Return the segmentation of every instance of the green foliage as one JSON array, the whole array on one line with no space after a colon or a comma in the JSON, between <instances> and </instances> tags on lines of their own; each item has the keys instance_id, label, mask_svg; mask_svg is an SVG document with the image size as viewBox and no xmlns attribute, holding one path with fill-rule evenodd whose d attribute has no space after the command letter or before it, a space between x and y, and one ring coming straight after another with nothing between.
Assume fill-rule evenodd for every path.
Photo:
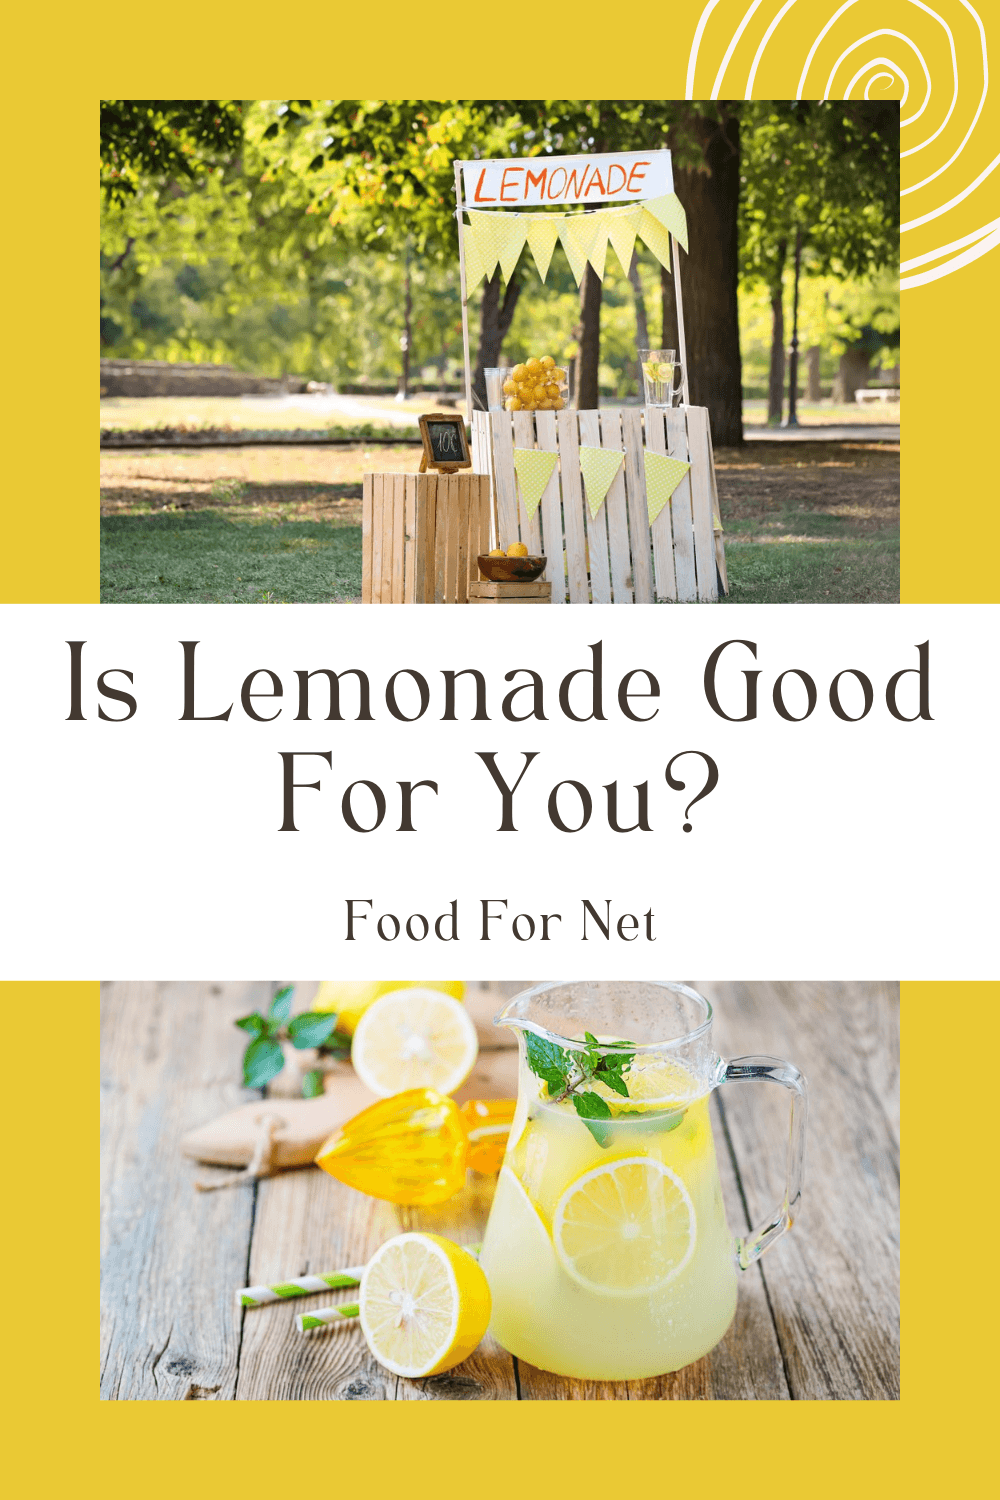
<instances>
[{"instance_id":1,"label":"green foliage","mask_svg":"<svg viewBox=\"0 0 1000 1500\"><path fill-rule=\"evenodd\" d=\"M549 1097L554 1103L569 1098L576 1112L602 1148L610 1144L610 1128L606 1122L612 1119L610 1107L601 1095L582 1086L593 1081L600 1081L622 1096L629 1098L624 1072L633 1061L634 1053L626 1051L606 1052L606 1046L623 1049L633 1047L633 1043L624 1040L602 1045L589 1031L584 1033L585 1047L577 1049L564 1049L546 1037L533 1032L524 1032L528 1066L546 1085Z\"/></svg>"},{"instance_id":2,"label":"green foliage","mask_svg":"<svg viewBox=\"0 0 1000 1500\"><path fill-rule=\"evenodd\" d=\"M239 149L242 136L242 106L234 100L102 100L100 113L101 135L101 183L110 201L123 204L136 193L144 177L170 182L186 179L192 182L221 158L229 157Z\"/></svg>"},{"instance_id":3,"label":"green foliage","mask_svg":"<svg viewBox=\"0 0 1000 1500\"><path fill-rule=\"evenodd\" d=\"M250 1034L252 1038L243 1055L243 1084L250 1088L262 1088L282 1071L285 1059L280 1042L289 1040L296 1049L317 1048L321 1051L342 1056L349 1052L349 1044L346 1039L332 1037L337 1019L336 1014L307 1012L290 1017L294 987L286 986L276 991L266 1016L257 1011L233 1023ZM323 1092L321 1068L308 1071L303 1080L303 1095L312 1098Z\"/></svg>"}]
</instances>

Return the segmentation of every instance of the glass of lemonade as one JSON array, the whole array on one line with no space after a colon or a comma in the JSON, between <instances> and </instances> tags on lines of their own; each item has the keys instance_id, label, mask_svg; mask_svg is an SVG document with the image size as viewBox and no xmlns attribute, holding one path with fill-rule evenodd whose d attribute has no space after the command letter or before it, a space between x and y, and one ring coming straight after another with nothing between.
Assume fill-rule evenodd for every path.
<instances>
[{"instance_id":1,"label":"glass of lemonade","mask_svg":"<svg viewBox=\"0 0 1000 1500\"><path fill-rule=\"evenodd\" d=\"M552 1373L586 1379L638 1379L673 1371L703 1356L723 1337L735 1313L738 1275L792 1223L800 1195L805 1119L805 1079L792 1065L762 1055L723 1062L712 1048L712 1006L688 986L664 982L561 982L536 986L511 1000L496 1019L519 1033L520 1065L518 1103L480 1257L493 1296L492 1334L510 1353ZM747 1237L734 1237L727 1226L709 1111L710 1094L722 1082L750 1078L776 1081L792 1091L785 1196L773 1215Z\"/></svg>"},{"instance_id":2,"label":"glass of lemonade","mask_svg":"<svg viewBox=\"0 0 1000 1500\"><path fill-rule=\"evenodd\" d=\"M675 350L655 350L639 349L639 355L643 376L645 405L671 407L680 393L679 384L675 387L675 380L682 374Z\"/></svg>"}]
</instances>

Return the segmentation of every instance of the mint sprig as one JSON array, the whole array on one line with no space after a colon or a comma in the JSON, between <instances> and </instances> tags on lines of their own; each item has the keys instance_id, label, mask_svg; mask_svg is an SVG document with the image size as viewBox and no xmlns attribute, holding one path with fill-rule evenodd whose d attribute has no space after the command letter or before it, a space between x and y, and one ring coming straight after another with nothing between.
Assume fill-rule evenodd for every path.
<instances>
[{"instance_id":1,"label":"mint sprig","mask_svg":"<svg viewBox=\"0 0 1000 1500\"><path fill-rule=\"evenodd\" d=\"M633 1060L635 1053L623 1051L608 1053L593 1034L584 1032L585 1047L578 1049L565 1049L535 1032L525 1032L528 1066L546 1085L550 1101L558 1104L569 1097L576 1112L601 1147L606 1148L610 1143L612 1114L605 1098L585 1086L594 1081L599 1081L627 1099L630 1092L623 1074ZM635 1047L634 1043L622 1039L611 1044L617 1048Z\"/></svg>"},{"instance_id":2,"label":"mint sprig","mask_svg":"<svg viewBox=\"0 0 1000 1500\"><path fill-rule=\"evenodd\" d=\"M243 1082L246 1087L263 1088L283 1070L285 1060L281 1044L285 1040L298 1050L314 1048L329 1056L349 1056L348 1039L334 1036L337 1019L336 1013L307 1012L291 1017L294 986L286 986L276 991L266 1015L258 1011L238 1019L234 1024L249 1034L250 1039L243 1056ZM314 1097L322 1092L322 1070L314 1069L307 1073L303 1081L304 1097Z\"/></svg>"}]
</instances>

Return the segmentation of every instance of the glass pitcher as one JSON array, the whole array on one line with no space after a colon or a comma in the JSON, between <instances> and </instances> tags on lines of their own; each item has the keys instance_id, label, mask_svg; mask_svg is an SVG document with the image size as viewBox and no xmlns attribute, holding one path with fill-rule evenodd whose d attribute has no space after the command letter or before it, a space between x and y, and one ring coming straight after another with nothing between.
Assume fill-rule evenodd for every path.
<instances>
[{"instance_id":1,"label":"glass pitcher","mask_svg":"<svg viewBox=\"0 0 1000 1500\"><path fill-rule=\"evenodd\" d=\"M660 982L561 982L537 985L509 1001L495 1022L517 1030L520 1053L518 1104L480 1254L493 1297L492 1333L507 1351L546 1371L584 1379L642 1379L675 1370L702 1357L723 1337L735 1313L738 1277L794 1220L800 1196L806 1110L805 1080L793 1065L760 1055L724 1062L712 1048L712 1006L683 984ZM726 1222L709 1113L709 1097L718 1084L745 1079L767 1079L792 1091L784 1199L776 1211L748 1236L732 1236Z\"/></svg>"}]
</instances>

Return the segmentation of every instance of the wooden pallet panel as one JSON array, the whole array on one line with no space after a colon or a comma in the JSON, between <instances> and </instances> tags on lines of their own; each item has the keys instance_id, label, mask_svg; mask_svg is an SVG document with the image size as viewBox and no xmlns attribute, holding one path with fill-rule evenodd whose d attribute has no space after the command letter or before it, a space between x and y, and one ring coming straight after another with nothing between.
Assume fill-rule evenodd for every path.
<instances>
[{"instance_id":1,"label":"wooden pallet panel","mask_svg":"<svg viewBox=\"0 0 1000 1500\"><path fill-rule=\"evenodd\" d=\"M677 600L677 588L674 558L671 508L668 504L663 507L650 529L651 534L656 598L658 602ZM651 452L666 453L667 449L664 409L646 406L645 411L645 430L646 446Z\"/></svg>"},{"instance_id":2,"label":"wooden pallet panel","mask_svg":"<svg viewBox=\"0 0 1000 1500\"><path fill-rule=\"evenodd\" d=\"M671 513L677 598L680 603L697 602L698 596L694 549L691 484L691 477L689 473L674 490L668 507ZM685 408L673 408L666 411L666 426L669 455L684 461L689 459L689 449Z\"/></svg>"},{"instance_id":3,"label":"wooden pallet panel","mask_svg":"<svg viewBox=\"0 0 1000 1500\"><path fill-rule=\"evenodd\" d=\"M565 553L570 603L589 603L590 599L587 559L587 544L583 511L584 503L579 462L579 435L576 411L564 410L557 413L556 419L562 492Z\"/></svg>"},{"instance_id":4,"label":"wooden pallet panel","mask_svg":"<svg viewBox=\"0 0 1000 1500\"><path fill-rule=\"evenodd\" d=\"M631 575L632 571L626 497L626 477L623 454L622 466L609 489L605 502L613 602L617 604L631 604L633 600ZM622 413L617 408L600 412L601 447L611 450L623 450Z\"/></svg>"},{"instance_id":5,"label":"wooden pallet panel","mask_svg":"<svg viewBox=\"0 0 1000 1500\"><path fill-rule=\"evenodd\" d=\"M689 451L692 467L690 476L691 488L697 595L700 602L716 602L718 598L718 587L714 540L711 444L707 408L691 407L687 409Z\"/></svg>"},{"instance_id":6,"label":"wooden pallet panel","mask_svg":"<svg viewBox=\"0 0 1000 1500\"><path fill-rule=\"evenodd\" d=\"M586 529L590 571L591 596L593 603L611 603L611 583L605 503L599 509L596 517L592 517L584 490L583 512ZM578 412L580 446L601 447L600 417L598 411L587 411Z\"/></svg>"},{"instance_id":7,"label":"wooden pallet panel","mask_svg":"<svg viewBox=\"0 0 1000 1500\"><path fill-rule=\"evenodd\" d=\"M538 508L532 518L528 517L518 484L517 488L518 518L520 539L528 548L529 555L536 556L541 555L542 540ZM513 413L513 447L520 449L532 449L536 447L534 413L522 411Z\"/></svg>"},{"instance_id":8,"label":"wooden pallet panel","mask_svg":"<svg viewBox=\"0 0 1000 1500\"><path fill-rule=\"evenodd\" d=\"M500 535L497 545L506 550L511 544L520 540L518 517L518 502L516 478L513 462L513 431L509 414L501 411L489 413L492 432L493 477L497 504Z\"/></svg>"},{"instance_id":9,"label":"wooden pallet panel","mask_svg":"<svg viewBox=\"0 0 1000 1500\"><path fill-rule=\"evenodd\" d=\"M372 589L372 503L375 475L367 472L363 477L362 518L362 603L371 603Z\"/></svg>"},{"instance_id":10,"label":"wooden pallet panel","mask_svg":"<svg viewBox=\"0 0 1000 1500\"><path fill-rule=\"evenodd\" d=\"M551 585L552 603L566 603L566 576L559 466L558 461L539 503L542 533L542 551L547 558L544 577ZM556 418L555 412L538 412L536 419L537 445L540 450L558 453Z\"/></svg>"},{"instance_id":11,"label":"wooden pallet panel","mask_svg":"<svg viewBox=\"0 0 1000 1500\"><path fill-rule=\"evenodd\" d=\"M385 488L387 476L377 473L373 478L373 495L371 553L371 603L381 603L382 554L384 535L384 504Z\"/></svg>"},{"instance_id":12,"label":"wooden pallet panel","mask_svg":"<svg viewBox=\"0 0 1000 1500\"><path fill-rule=\"evenodd\" d=\"M654 599L651 544L646 494L643 448L643 414L641 408L623 408L622 415L623 444L625 451L624 465L627 501L627 513L632 569L632 589L634 603L652 603Z\"/></svg>"},{"instance_id":13,"label":"wooden pallet panel","mask_svg":"<svg viewBox=\"0 0 1000 1500\"><path fill-rule=\"evenodd\" d=\"M406 474L393 475L393 542L391 584L391 602L400 604L404 602L405 528L406 496Z\"/></svg>"}]
</instances>

